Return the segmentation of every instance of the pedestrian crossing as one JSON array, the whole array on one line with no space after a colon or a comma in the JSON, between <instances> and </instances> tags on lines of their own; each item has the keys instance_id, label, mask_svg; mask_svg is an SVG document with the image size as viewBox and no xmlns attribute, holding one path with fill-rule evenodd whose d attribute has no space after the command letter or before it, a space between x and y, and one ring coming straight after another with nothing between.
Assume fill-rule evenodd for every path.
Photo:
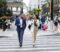
<instances>
[{"instance_id":1,"label":"pedestrian crossing","mask_svg":"<svg viewBox=\"0 0 60 52\"><path fill-rule=\"evenodd\" d=\"M23 40L23 45L21 49L19 46L18 37L16 33L13 37L1 37L0 40L0 52L48 52L52 51L50 52L56 51L56 52L60 51L60 34L53 35L45 36L37 36L36 43L35 47L32 46L32 37L27 37L25 36Z\"/></svg>"}]
</instances>

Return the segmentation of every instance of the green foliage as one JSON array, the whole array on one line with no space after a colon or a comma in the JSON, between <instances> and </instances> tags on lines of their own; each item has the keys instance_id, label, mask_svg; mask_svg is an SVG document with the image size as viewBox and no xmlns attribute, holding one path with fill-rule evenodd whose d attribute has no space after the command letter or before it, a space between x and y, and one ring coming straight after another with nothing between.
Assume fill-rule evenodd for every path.
<instances>
[{"instance_id":1,"label":"green foliage","mask_svg":"<svg viewBox=\"0 0 60 52\"><path fill-rule=\"evenodd\" d=\"M6 0L0 0L0 18L6 11L7 5Z\"/></svg>"},{"instance_id":2,"label":"green foliage","mask_svg":"<svg viewBox=\"0 0 60 52\"><path fill-rule=\"evenodd\" d=\"M50 2L52 0L45 0L45 2Z\"/></svg>"},{"instance_id":3,"label":"green foliage","mask_svg":"<svg viewBox=\"0 0 60 52\"><path fill-rule=\"evenodd\" d=\"M7 4L6 0L0 0L0 17L4 15L8 15L5 13L9 12L8 13L10 12L7 10Z\"/></svg>"},{"instance_id":4,"label":"green foliage","mask_svg":"<svg viewBox=\"0 0 60 52\"><path fill-rule=\"evenodd\" d=\"M9 8L6 12L6 16L12 16L12 12Z\"/></svg>"},{"instance_id":5,"label":"green foliage","mask_svg":"<svg viewBox=\"0 0 60 52\"><path fill-rule=\"evenodd\" d=\"M38 8L40 9L37 8L35 9L33 9L33 13L37 14L39 12L37 11L42 12L42 9Z\"/></svg>"}]
</instances>

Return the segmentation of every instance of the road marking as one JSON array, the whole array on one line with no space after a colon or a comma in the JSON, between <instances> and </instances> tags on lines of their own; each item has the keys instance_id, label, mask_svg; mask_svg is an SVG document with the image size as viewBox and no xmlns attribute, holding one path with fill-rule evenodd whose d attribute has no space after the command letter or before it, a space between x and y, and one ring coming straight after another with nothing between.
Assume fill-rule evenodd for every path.
<instances>
[{"instance_id":1,"label":"road marking","mask_svg":"<svg viewBox=\"0 0 60 52\"><path fill-rule=\"evenodd\" d=\"M16 50L21 51L28 51L37 50L35 51L39 50L37 51L42 50L48 50L53 51L51 50L56 50L60 51L60 48L22 48L24 49L20 48L18 49L0 49L0 51L18 51Z\"/></svg>"}]
</instances>

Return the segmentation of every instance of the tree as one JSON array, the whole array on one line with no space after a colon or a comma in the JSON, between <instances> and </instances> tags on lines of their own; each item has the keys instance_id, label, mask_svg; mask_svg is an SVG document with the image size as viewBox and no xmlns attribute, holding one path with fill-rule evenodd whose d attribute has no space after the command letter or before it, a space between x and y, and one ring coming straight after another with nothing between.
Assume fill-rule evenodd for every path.
<instances>
[{"instance_id":1,"label":"tree","mask_svg":"<svg viewBox=\"0 0 60 52\"><path fill-rule=\"evenodd\" d=\"M0 17L3 15L5 15L7 8L7 4L6 0L0 0Z\"/></svg>"},{"instance_id":2,"label":"tree","mask_svg":"<svg viewBox=\"0 0 60 52\"><path fill-rule=\"evenodd\" d=\"M10 12L12 16L12 12L9 10L7 8L7 1L5 0L0 0L0 17L5 15L9 16L6 14L10 11Z\"/></svg>"},{"instance_id":3,"label":"tree","mask_svg":"<svg viewBox=\"0 0 60 52\"><path fill-rule=\"evenodd\" d=\"M9 9L7 9L6 14L6 16L12 16L12 11Z\"/></svg>"},{"instance_id":4,"label":"tree","mask_svg":"<svg viewBox=\"0 0 60 52\"><path fill-rule=\"evenodd\" d=\"M24 2L21 2L21 13L23 13L23 9L28 7L26 5Z\"/></svg>"},{"instance_id":5,"label":"tree","mask_svg":"<svg viewBox=\"0 0 60 52\"><path fill-rule=\"evenodd\" d=\"M45 2L50 2L52 0L45 0Z\"/></svg>"},{"instance_id":6,"label":"tree","mask_svg":"<svg viewBox=\"0 0 60 52\"><path fill-rule=\"evenodd\" d=\"M40 9L36 8L34 10L33 8L33 13L36 14L39 12L37 11L42 12L42 9L38 8Z\"/></svg>"}]
</instances>

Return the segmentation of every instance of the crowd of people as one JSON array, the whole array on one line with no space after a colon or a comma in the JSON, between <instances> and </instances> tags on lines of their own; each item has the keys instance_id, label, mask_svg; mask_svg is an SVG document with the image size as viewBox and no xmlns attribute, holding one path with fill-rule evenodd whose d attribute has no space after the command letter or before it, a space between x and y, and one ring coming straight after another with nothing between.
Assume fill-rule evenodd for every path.
<instances>
[{"instance_id":1,"label":"crowd of people","mask_svg":"<svg viewBox=\"0 0 60 52\"><path fill-rule=\"evenodd\" d=\"M37 16L39 15L33 15L35 16L32 15L28 17L23 14L18 15L20 16L16 16L15 20L16 18L15 23L15 24L17 28L17 32L19 41L19 46L22 47L23 42L23 38L24 32L26 28L26 27L28 23L28 29L32 31L33 41L33 47L35 47L36 38L38 30L41 30L46 31L48 28L48 26L46 22L51 20L50 19L50 17L47 21L47 17L45 15L41 15L41 17ZM12 20L11 22L12 19L7 18L4 18L0 19L0 28L3 29L4 32L7 28L10 29L10 27ZM55 14L53 18L54 30L57 31L58 29L58 22L60 25L60 21L59 17Z\"/></svg>"},{"instance_id":2,"label":"crowd of people","mask_svg":"<svg viewBox=\"0 0 60 52\"><path fill-rule=\"evenodd\" d=\"M0 21L0 29L3 29L4 32L6 29L10 29L10 28L12 22L10 18L1 18Z\"/></svg>"},{"instance_id":3,"label":"crowd of people","mask_svg":"<svg viewBox=\"0 0 60 52\"><path fill-rule=\"evenodd\" d=\"M36 14L36 17L38 17L39 23L38 29L44 30L45 31L48 27L46 23L46 19L45 15L42 15L42 17L40 19ZM29 23L29 24L28 28L31 29L31 27L30 23L32 23L34 16L33 17L31 16L28 21Z\"/></svg>"}]
</instances>

